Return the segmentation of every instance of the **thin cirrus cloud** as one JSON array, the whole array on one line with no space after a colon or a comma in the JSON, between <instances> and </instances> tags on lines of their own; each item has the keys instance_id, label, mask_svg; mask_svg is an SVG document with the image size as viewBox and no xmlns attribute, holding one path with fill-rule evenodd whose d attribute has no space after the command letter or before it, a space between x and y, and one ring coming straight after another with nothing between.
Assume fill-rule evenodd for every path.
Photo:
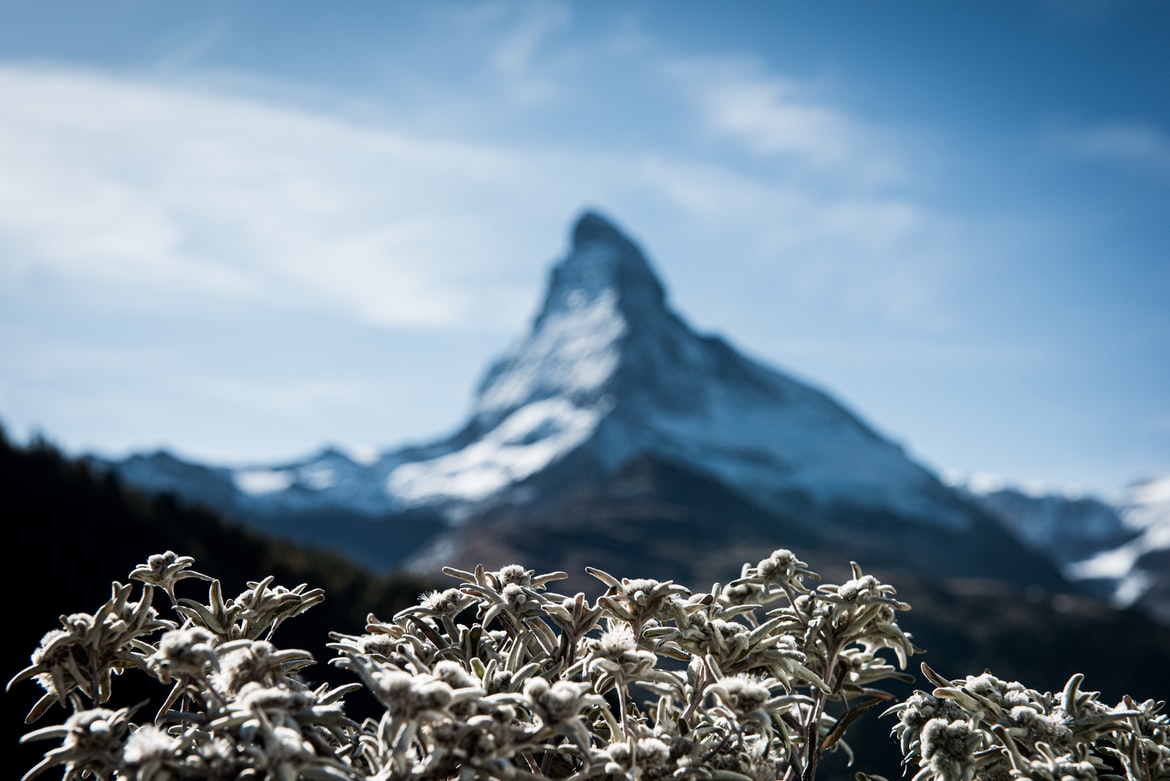
<instances>
[{"instance_id":1,"label":"thin cirrus cloud","mask_svg":"<svg viewBox=\"0 0 1170 781\"><path fill-rule=\"evenodd\" d=\"M1057 144L1063 149L1084 158L1118 163L1137 170L1163 177L1170 177L1170 134L1146 123L1114 121L1062 132L1057 135Z\"/></svg>"},{"instance_id":2,"label":"thin cirrus cloud","mask_svg":"<svg viewBox=\"0 0 1170 781\"><path fill-rule=\"evenodd\" d=\"M564 3L552 2L531 7L505 36L495 43L491 58L494 67L503 77L518 78L531 76L538 68L535 63L552 36L567 29L571 20L571 8ZM508 9L493 6L486 6L487 12L493 14L504 12ZM478 19L471 29L482 30Z\"/></svg>"},{"instance_id":3,"label":"thin cirrus cloud","mask_svg":"<svg viewBox=\"0 0 1170 781\"><path fill-rule=\"evenodd\" d=\"M684 98L695 108L700 125L713 135L729 139L759 156L782 158L806 166L819 173L830 171L855 183L870 182L882 184L898 183L906 178L906 166L893 146L874 142L885 134L830 102L812 85L771 73L753 60L739 57L676 60L665 65L665 73L675 81Z\"/></svg>"},{"instance_id":4,"label":"thin cirrus cloud","mask_svg":"<svg viewBox=\"0 0 1170 781\"><path fill-rule=\"evenodd\" d=\"M689 163L649 156L639 161L635 171L648 189L660 194L674 212L685 215L697 233L708 225L721 235L733 237L741 273L788 296L786 307L795 310L814 302L819 308L832 307L834 314L866 319L873 325L914 323L917 328L935 331L950 326L956 317L954 294L970 268L969 254L962 246L963 227L911 197L894 193L853 192L821 196L795 182L764 177L718 165Z\"/></svg>"},{"instance_id":5,"label":"thin cirrus cloud","mask_svg":"<svg viewBox=\"0 0 1170 781\"><path fill-rule=\"evenodd\" d=\"M418 7L422 20L418 41L428 50L426 57L437 51L458 52L447 65L459 63L459 75L437 83L422 75L418 76L423 91L432 101L442 94L444 100L498 114L504 106L523 111L555 104L568 94L562 79L565 67L576 59L583 44L569 37L575 9L568 3L557 0L533 3L488 2L453 5L434 4ZM401 73L416 72L408 63L400 63Z\"/></svg>"}]
</instances>

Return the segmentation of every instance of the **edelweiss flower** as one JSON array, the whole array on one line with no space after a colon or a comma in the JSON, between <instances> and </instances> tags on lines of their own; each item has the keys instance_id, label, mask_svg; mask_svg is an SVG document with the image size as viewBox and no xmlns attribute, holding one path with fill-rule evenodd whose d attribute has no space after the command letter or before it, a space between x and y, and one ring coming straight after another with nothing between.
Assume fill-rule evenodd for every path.
<instances>
[{"instance_id":1,"label":"edelweiss flower","mask_svg":"<svg viewBox=\"0 0 1170 781\"><path fill-rule=\"evenodd\" d=\"M950 721L939 718L928 721L921 732L921 755L923 764L928 763L928 770L942 781L971 781L974 777L976 768L973 758L975 752L982 748L982 734L966 721Z\"/></svg>"},{"instance_id":2,"label":"edelweiss flower","mask_svg":"<svg viewBox=\"0 0 1170 781\"><path fill-rule=\"evenodd\" d=\"M520 565L513 564L504 567L494 574L494 578L500 587L506 587L511 585L524 586L530 586L532 582L532 576L535 571L528 570Z\"/></svg>"},{"instance_id":3,"label":"edelweiss flower","mask_svg":"<svg viewBox=\"0 0 1170 781\"><path fill-rule=\"evenodd\" d=\"M635 740L632 752L629 742L615 742L604 750L610 761L605 766L606 773L623 776L635 766L655 777L670 764L671 748L659 738L649 737Z\"/></svg>"},{"instance_id":4,"label":"edelweiss flower","mask_svg":"<svg viewBox=\"0 0 1170 781\"><path fill-rule=\"evenodd\" d=\"M216 666L217 658L215 649L216 639L213 634L199 627L170 630L163 635L154 654L147 658L147 664L164 683L170 683L174 676L200 678L208 668Z\"/></svg>"},{"instance_id":5,"label":"edelweiss flower","mask_svg":"<svg viewBox=\"0 0 1170 781\"><path fill-rule=\"evenodd\" d=\"M421 599L421 606L425 609L434 613L442 615L454 616L474 600L457 588L450 588L442 591L435 590L425 593Z\"/></svg>"},{"instance_id":6,"label":"edelweiss flower","mask_svg":"<svg viewBox=\"0 0 1170 781\"><path fill-rule=\"evenodd\" d=\"M212 578L190 569L195 562L194 558L189 556L180 556L169 550L164 553L149 556L146 563L135 568L129 575L131 579L162 588L171 598L173 603L176 599L174 592L175 584L182 579L195 578L210 582Z\"/></svg>"},{"instance_id":7,"label":"edelweiss flower","mask_svg":"<svg viewBox=\"0 0 1170 781\"><path fill-rule=\"evenodd\" d=\"M244 685L251 682L274 685L293 672L314 663L313 656L306 651L298 649L279 649L268 641L239 640L221 645L216 680L227 693L239 692Z\"/></svg>"},{"instance_id":8,"label":"edelweiss flower","mask_svg":"<svg viewBox=\"0 0 1170 781\"><path fill-rule=\"evenodd\" d=\"M42 761L25 775L24 779L30 779L50 768L59 765L64 766L64 778L70 779L88 777L109 778L120 761L125 737L129 727L130 709L110 710L102 707L74 712L63 725L47 727L26 734L20 742L57 738L62 740L62 746L47 753Z\"/></svg>"},{"instance_id":9,"label":"edelweiss flower","mask_svg":"<svg viewBox=\"0 0 1170 781\"><path fill-rule=\"evenodd\" d=\"M122 754L123 761L128 765L134 768L140 768L156 763L161 763L173 758L177 747L177 741L170 735L153 725L147 724L136 729L126 741Z\"/></svg>"},{"instance_id":10,"label":"edelweiss flower","mask_svg":"<svg viewBox=\"0 0 1170 781\"><path fill-rule=\"evenodd\" d=\"M612 674L620 672L627 678L634 678L645 673L655 666L657 658L654 652L639 650L634 635L629 627L619 626L606 631L597 639L590 642L590 647L593 657L589 664L590 669L594 671L600 669Z\"/></svg>"},{"instance_id":11,"label":"edelweiss flower","mask_svg":"<svg viewBox=\"0 0 1170 781\"><path fill-rule=\"evenodd\" d=\"M707 691L715 696L739 716L744 716L759 710L770 699L771 695L769 688L755 679L745 675L738 675L732 677L724 678L709 687Z\"/></svg>"},{"instance_id":12,"label":"edelweiss flower","mask_svg":"<svg viewBox=\"0 0 1170 781\"><path fill-rule=\"evenodd\" d=\"M525 695L531 699L535 711L546 725L553 726L567 722L580 714L583 709L598 703L598 698L589 696L589 684L561 681L551 684L543 678L531 678L525 682L523 691Z\"/></svg>"}]
</instances>

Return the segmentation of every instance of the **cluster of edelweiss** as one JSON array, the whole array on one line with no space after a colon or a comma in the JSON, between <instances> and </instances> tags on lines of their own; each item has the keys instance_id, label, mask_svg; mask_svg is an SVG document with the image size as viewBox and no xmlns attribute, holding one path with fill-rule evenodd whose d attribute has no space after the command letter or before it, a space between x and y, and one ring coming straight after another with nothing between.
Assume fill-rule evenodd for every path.
<instances>
[{"instance_id":1,"label":"cluster of edelweiss","mask_svg":"<svg viewBox=\"0 0 1170 781\"><path fill-rule=\"evenodd\" d=\"M114 582L111 599L95 613L63 616L61 628L48 632L26 668L8 684L33 679L46 691L27 717L33 722L58 704L73 711L63 724L31 731L22 740L60 739L24 779L57 767L66 779L333 779L418 780L526 779L811 781L825 751L849 749L841 737L857 715L893 697L873 685L889 679L913 680L899 671L917 649L895 619L908 606L894 598L894 589L854 567L854 578L841 585L805 586L819 577L787 550L778 550L731 582L697 594L671 581L620 579L590 568L607 590L595 601L548 592L547 584L565 577L509 566L497 571L444 569L460 586L427 594L387 622L370 615L365 635L332 634L333 664L353 674L356 682L334 688L307 685L300 672L315 661L306 650L281 650L270 641L278 625L323 600L320 589L279 587L266 578L225 602L219 581L192 570L193 559L169 552L155 556L130 574L141 589ZM987 675L949 682L923 667L934 688L891 707L907 765L920 767L914 781L997 781L1017 777L1060 781L1121 772L1133 779L1170 778L1167 720L1154 702L1105 707L1074 678L1061 696L1038 693ZM107 709L113 676L134 668L171 687L154 719L136 720L136 708ZM345 714L345 696L364 688L382 706L381 716L357 722ZM207 603L176 595L178 581L193 577L210 583ZM152 603L157 590L167 596L178 621L161 618Z\"/></svg>"}]
</instances>

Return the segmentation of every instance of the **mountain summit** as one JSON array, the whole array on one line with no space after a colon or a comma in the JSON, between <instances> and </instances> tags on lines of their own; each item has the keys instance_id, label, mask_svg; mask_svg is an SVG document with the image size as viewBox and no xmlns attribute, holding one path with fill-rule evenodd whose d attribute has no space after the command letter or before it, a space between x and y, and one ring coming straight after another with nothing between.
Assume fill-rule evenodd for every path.
<instances>
[{"instance_id":1,"label":"mountain summit","mask_svg":"<svg viewBox=\"0 0 1170 781\"><path fill-rule=\"evenodd\" d=\"M638 323L670 317L665 308L665 292L638 248L609 222L595 212L588 212L576 222L570 253L552 269L545 298L529 334L490 369L478 388L473 414L477 427L490 428L522 407L550 399L562 399L581 409L602 404L622 353L622 346Z\"/></svg>"},{"instance_id":2,"label":"mountain summit","mask_svg":"<svg viewBox=\"0 0 1170 781\"><path fill-rule=\"evenodd\" d=\"M572 231L571 251L565 259L553 268L541 315L537 317L535 328L539 329L544 317L551 312L577 309L585 302L605 294L616 295L618 308L628 317L658 315L665 306L665 291L639 248L604 217L594 211L587 211L578 219Z\"/></svg>"},{"instance_id":3,"label":"mountain summit","mask_svg":"<svg viewBox=\"0 0 1170 781\"><path fill-rule=\"evenodd\" d=\"M610 220L590 210L575 220L566 252L550 271L546 292L528 331L484 374L466 422L453 434L422 446L389 450L372 461L358 461L335 449L286 465L233 469L186 464L164 454L136 457L112 466L127 482L200 500L288 535L333 546L382 567L412 556L470 565L524 554L524 560L553 569L573 569L566 558L592 548L601 567L619 549L661 556L660 578L697 574L692 547L700 541L706 560L738 563L798 540L833 550L833 560L857 553L858 560L952 574L1004 577L1050 585L1063 583L1052 566L1040 565L996 522L827 394L745 356L718 337L698 334L670 307L666 291L641 248ZM701 577L735 577L715 567Z\"/></svg>"}]
</instances>

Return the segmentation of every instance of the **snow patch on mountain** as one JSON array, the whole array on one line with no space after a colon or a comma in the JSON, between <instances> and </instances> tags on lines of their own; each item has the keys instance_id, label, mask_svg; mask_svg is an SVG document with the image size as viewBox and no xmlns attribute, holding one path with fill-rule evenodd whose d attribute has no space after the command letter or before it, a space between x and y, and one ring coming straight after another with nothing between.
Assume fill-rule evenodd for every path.
<instances>
[{"instance_id":1,"label":"snow patch on mountain","mask_svg":"<svg viewBox=\"0 0 1170 781\"><path fill-rule=\"evenodd\" d=\"M1068 492L1046 493L1035 488L1026 489L1015 486L1003 479L983 475L973 479L952 478L1029 545L1054 560L1070 580L1096 583L1114 605L1125 607L1137 604L1155 590L1170 586L1170 574L1160 563L1170 552L1170 475L1138 482L1127 487L1116 501L1108 501Z\"/></svg>"},{"instance_id":2,"label":"snow patch on mountain","mask_svg":"<svg viewBox=\"0 0 1170 781\"><path fill-rule=\"evenodd\" d=\"M593 401L617 368L620 357L619 341L626 332L628 326L617 310L617 292L603 289L590 297L582 290L573 290L563 304L547 312L531 337L515 347L488 376L482 386L473 413L475 418L485 424L527 403L551 396Z\"/></svg>"},{"instance_id":3,"label":"snow patch on mountain","mask_svg":"<svg viewBox=\"0 0 1170 781\"><path fill-rule=\"evenodd\" d=\"M1102 551L1071 566L1068 573L1071 578L1112 580L1116 583L1113 597L1116 604L1127 606L1137 602L1163 578L1170 577L1170 573L1152 570L1143 563L1170 550L1170 476L1135 483L1129 487L1119 508L1120 516L1127 527L1135 532L1137 536L1120 546Z\"/></svg>"},{"instance_id":4,"label":"snow patch on mountain","mask_svg":"<svg viewBox=\"0 0 1170 781\"><path fill-rule=\"evenodd\" d=\"M237 469L232 472L233 482L240 491L251 497L260 497L296 488L313 492L322 492L335 487L346 481L365 474L366 466L355 461L344 451L338 448L329 448L303 461L274 467L250 467Z\"/></svg>"},{"instance_id":5,"label":"snow patch on mountain","mask_svg":"<svg viewBox=\"0 0 1170 781\"><path fill-rule=\"evenodd\" d=\"M291 470L253 469L236 470L232 475L232 480L238 489L248 495L263 495L285 490L294 484L296 477L295 473Z\"/></svg>"},{"instance_id":6,"label":"snow patch on mountain","mask_svg":"<svg viewBox=\"0 0 1170 781\"><path fill-rule=\"evenodd\" d=\"M332 448L349 460L357 464L368 467L373 465L381 458L382 453L381 449L373 445L344 444L336 446Z\"/></svg>"},{"instance_id":7,"label":"snow patch on mountain","mask_svg":"<svg viewBox=\"0 0 1170 781\"><path fill-rule=\"evenodd\" d=\"M990 472L980 471L965 473L958 470L945 470L942 475L943 481L969 494L984 496L1006 491L1036 499L1055 497L1066 500L1075 501L1085 497L1085 491L1077 484L1057 485L1036 480L1024 480L1010 479L1002 475Z\"/></svg>"},{"instance_id":8,"label":"snow patch on mountain","mask_svg":"<svg viewBox=\"0 0 1170 781\"><path fill-rule=\"evenodd\" d=\"M583 443L596 428L600 415L598 410L577 407L565 399L553 398L525 405L505 419L496 427L466 447L434 459L404 464L389 474L387 492L402 502L410 504L458 501L479 502L538 472Z\"/></svg>"},{"instance_id":9,"label":"snow patch on mountain","mask_svg":"<svg viewBox=\"0 0 1170 781\"><path fill-rule=\"evenodd\" d=\"M1170 475L1136 482L1129 486L1122 503L1122 510L1126 523L1132 528L1144 530L1162 528L1170 525Z\"/></svg>"}]
</instances>

